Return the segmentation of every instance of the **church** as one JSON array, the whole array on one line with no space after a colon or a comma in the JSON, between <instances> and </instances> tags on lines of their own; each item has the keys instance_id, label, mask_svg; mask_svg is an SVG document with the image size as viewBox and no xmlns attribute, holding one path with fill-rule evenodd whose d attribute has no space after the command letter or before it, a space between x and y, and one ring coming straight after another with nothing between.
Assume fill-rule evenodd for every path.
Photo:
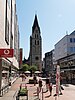
<instances>
[{"instance_id":1,"label":"church","mask_svg":"<svg viewBox=\"0 0 75 100\"><path fill-rule=\"evenodd\" d=\"M37 66L38 70L42 71L40 70L42 70L42 41L40 28L38 22L37 16L35 13L35 17L32 28L32 33L30 37L30 49L29 60L29 64L32 66L33 65Z\"/></svg>"},{"instance_id":2,"label":"church","mask_svg":"<svg viewBox=\"0 0 75 100\"><path fill-rule=\"evenodd\" d=\"M38 21L36 13L35 16L32 28L32 33L30 37L30 48L29 55L28 59L25 59L24 57L23 64L27 64L31 66L35 65L38 69L40 72L42 69L42 40L40 28L38 22Z\"/></svg>"}]
</instances>

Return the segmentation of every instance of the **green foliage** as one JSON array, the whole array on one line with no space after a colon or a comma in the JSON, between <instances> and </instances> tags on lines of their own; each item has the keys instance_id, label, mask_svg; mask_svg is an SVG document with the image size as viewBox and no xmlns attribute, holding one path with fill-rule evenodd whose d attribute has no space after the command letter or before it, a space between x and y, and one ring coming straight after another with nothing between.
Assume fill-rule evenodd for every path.
<instances>
[{"instance_id":1,"label":"green foliage","mask_svg":"<svg viewBox=\"0 0 75 100\"><path fill-rule=\"evenodd\" d=\"M36 68L38 67L34 65L30 66L26 64L23 64L21 70L22 71L29 71L27 70L34 72L39 69Z\"/></svg>"},{"instance_id":2,"label":"green foliage","mask_svg":"<svg viewBox=\"0 0 75 100\"><path fill-rule=\"evenodd\" d=\"M31 69L34 73L37 69L37 66L33 65L34 66L30 66L29 69L30 71Z\"/></svg>"},{"instance_id":3,"label":"green foliage","mask_svg":"<svg viewBox=\"0 0 75 100\"><path fill-rule=\"evenodd\" d=\"M23 95L27 93L27 89L25 88L21 88L19 93L21 94L19 95Z\"/></svg>"}]
</instances>

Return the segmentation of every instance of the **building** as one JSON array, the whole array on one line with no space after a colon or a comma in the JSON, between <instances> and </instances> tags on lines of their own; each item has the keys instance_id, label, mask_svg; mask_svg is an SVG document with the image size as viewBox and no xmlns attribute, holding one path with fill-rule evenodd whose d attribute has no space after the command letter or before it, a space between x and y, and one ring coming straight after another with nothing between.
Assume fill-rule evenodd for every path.
<instances>
[{"instance_id":1,"label":"building","mask_svg":"<svg viewBox=\"0 0 75 100\"><path fill-rule=\"evenodd\" d=\"M9 85L10 82L12 84L16 78L15 76L16 76L17 69L19 69L19 58L18 60L19 56L18 58L19 54L19 30L17 18L16 9L16 0L0 0L0 49L14 49L14 56L10 58L8 57L4 58L6 57L1 57L0 60L0 89L4 87ZM0 93L1 95L1 91Z\"/></svg>"},{"instance_id":2,"label":"building","mask_svg":"<svg viewBox=\"0 0 75 100\"><path fill-rule=\"evenodd\" d=\"M55 44L55 60L57 60L64 57L68 55L70 55L74 53L75 53L75 31L74 31L69 35L67 35L62 38L59 42Z\"/></svg>"},{"instance_id":3,"label":"building","mask_svg":"<svg viewBox=\"0 0 75 100\"><path fill-rule=\"evenodd\" d=\"M38 23L37 16L38 15L35 15L34 24L33 22L32 31L32 35L30 37L30 58L29 56L30 60L30 65L35 65L39 68L37 69L41 71L42 67L42 41L40 28Z\"/></svg>"},{"instance_id":4,"label":"building","mask_svg":"<svg viewBox=\"0 0 75 100\"><path fill-rule=\"evenodd\" d=\"M65 74L63 74L65 78L67 76L69 79L71 83L72 81L75 77L75 31L74 31L69 35L67 35L62 38L59 42L55 44L55 59L58 63L59 61L60 68L62 73L63 72Z\"/></svg>"},{"instance_id":5,"label":"building","mask_svg":"<svg viewBox=\"0 0 75 100\"><path fill-rule=\"evenodd\" d=\"M45 53L45 70L47 74L51 74L51 76L54 72L54 64L53 66L54 58L54 50L50 50L52 51Z\"/></svg>"}]
</instances>

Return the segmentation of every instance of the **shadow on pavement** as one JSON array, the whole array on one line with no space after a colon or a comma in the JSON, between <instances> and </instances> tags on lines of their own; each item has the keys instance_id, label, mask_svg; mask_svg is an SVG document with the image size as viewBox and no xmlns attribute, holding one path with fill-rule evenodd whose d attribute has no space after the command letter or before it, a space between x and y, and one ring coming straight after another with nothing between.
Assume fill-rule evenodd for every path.
<instances>
[{"instance_id":1,"label":"shadow on pavement","mask_svg":"<svg viewBox=\"0 0 75 100\"><path fill-rule=\"evenodd\" d=\"M45 96L45 98L49 98L51 96L49 95L47 96Z\"/></svg>"}]
</instances>

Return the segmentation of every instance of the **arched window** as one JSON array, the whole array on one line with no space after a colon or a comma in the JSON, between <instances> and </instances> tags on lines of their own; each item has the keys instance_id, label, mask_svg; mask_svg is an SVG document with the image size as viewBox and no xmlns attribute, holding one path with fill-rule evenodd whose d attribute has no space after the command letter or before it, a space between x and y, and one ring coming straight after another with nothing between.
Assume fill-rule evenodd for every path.
<instances>
[{"instance_id":1,"label":"arched window","mask_svg":"<svg viewBox=\"0 0 75 100\"><path fill-rule=\"evenodd\" d=\"M35 37L36 39L36 35L35 33Z\"/></svg>"},{"instance_id":2,"label":"arched window","mask_svg":"<svg viewBox=\"0 0 75 100\"><path fill-rule=\"evenodd\" d=\"M35 41L35 46L36 44L36 39Z\"/></svg>"},{"instance_id":3,"label":"arched window","mask_svg":"<svg viewBox=\"0 0 75 100\"><path fill-rule=\"evenodd\" d=\"M38 35L37 33L37 37L38 39Z\"/></svg>"},{"instance_id":4,"label":"arched window","mask_svg":"<svg viewBox=\"0 0 75 100\"><path fill-rule=\"evenodd\" d=\"M39 39L37 42L37 45L39 45Z\"/></svg>"}]
</instances>

